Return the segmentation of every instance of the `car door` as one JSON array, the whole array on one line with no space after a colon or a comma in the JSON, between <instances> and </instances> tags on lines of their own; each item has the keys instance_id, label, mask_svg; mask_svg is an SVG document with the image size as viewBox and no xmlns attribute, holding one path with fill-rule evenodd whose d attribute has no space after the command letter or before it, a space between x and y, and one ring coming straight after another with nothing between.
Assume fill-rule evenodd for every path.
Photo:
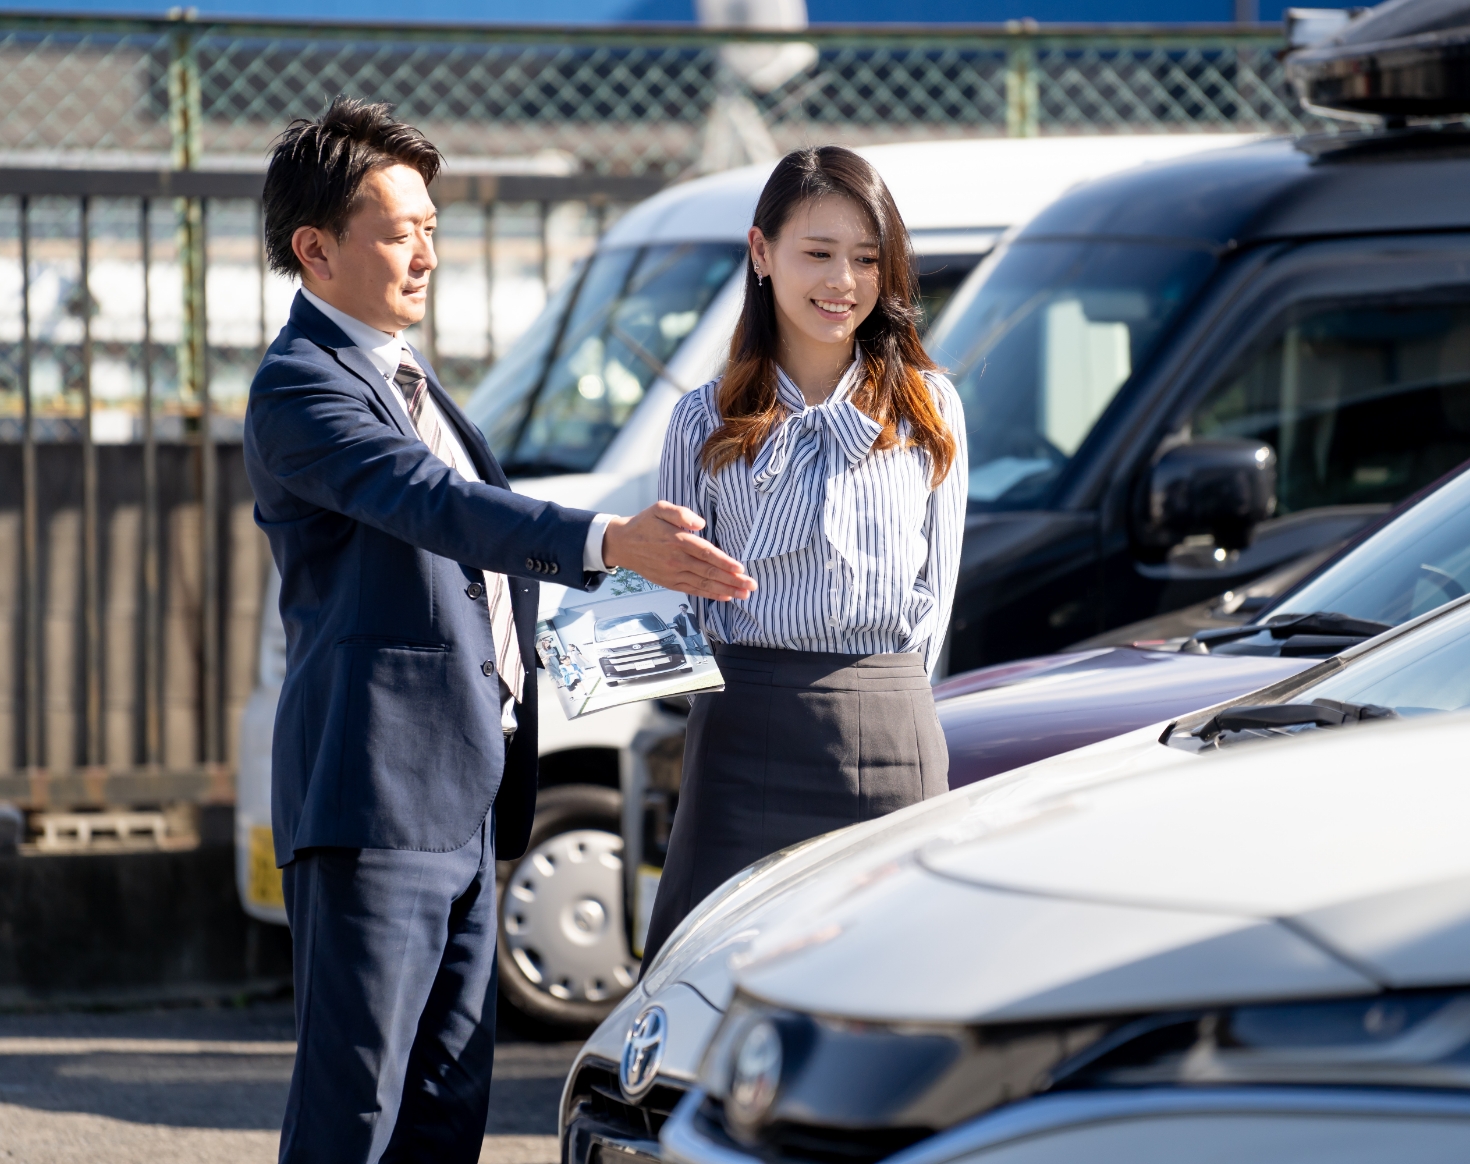
<instances>
[{"instance_id":1,"label":"car door","mask_svg":"<svg viewBox=\"0 0 1470 1164\"><path fill-rule=\"evenodd\" d=\"M1136 403L1132 448L1120 458L1102 506L1101 630L1201 600L1345 538L1375 515L1470 457L1470 235L1453 235L1325 241L1288 247L1267 262L1223 303L1203 309L1173 347L1174 363ZM1142 506L1150 468L1165 450L1182 443L1239 439L1269 444L1277 458L1276 515L1258 525L1247 548L1216 546L1209 535L1190 536L1160 553L1141 537Z\"/></svg>"}]
</instances>

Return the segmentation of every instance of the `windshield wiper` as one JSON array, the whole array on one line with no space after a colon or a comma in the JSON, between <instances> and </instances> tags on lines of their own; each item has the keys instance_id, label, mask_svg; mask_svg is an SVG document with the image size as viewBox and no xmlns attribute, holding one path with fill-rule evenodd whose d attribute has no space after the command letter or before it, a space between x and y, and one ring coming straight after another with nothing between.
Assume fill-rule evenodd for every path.
<instances>
[{"instance_id":1,"label":"windshield wiper","mask_svg":"<svg viewBox=\"0 0 1470 1164\"><path fill-rule=\"evenodd\" d=\"M1266 625L1273 638L1281 639L1301 634L1310 634L1349 637L1370 638L1393 628L1392 624L1357 618L1331 611L1323 611L1297 616L1268 619Z\"/></svg>"},{"instance_id":2,"label":"windshield wiper","mask_svg":"<svg viewBox=\"0 0 1470 1164\"><path fill-rule=\"evenodd\" d=\"M1377 719L1398 718L1394 709L1372 704L1357 704L1319 698L1308 703L1296 703L1234 706L1217 714L1199 728L1195 734L1202 741L1209 742L1225 732L1309 725L1326 727Z\"/></svg>"},{"instance_id":3,"label":"windshield wiper","mask_svg":"<svg viewBox=\"0 0 1470 1164\"><path fill-rule=\"evenodd\" d=\"M1392 624L1357 618L1334 611L1320 611L1302 615L1274 616L1263 623L1250 623L1235 627L1202 630L1195 633L1190 641L1208 650L1212 646L1268 632L1274 640L1283 640L1305 635L1341 640L1341 648L1360 642L1392 629Z\"/></svg>"}]
</instances>

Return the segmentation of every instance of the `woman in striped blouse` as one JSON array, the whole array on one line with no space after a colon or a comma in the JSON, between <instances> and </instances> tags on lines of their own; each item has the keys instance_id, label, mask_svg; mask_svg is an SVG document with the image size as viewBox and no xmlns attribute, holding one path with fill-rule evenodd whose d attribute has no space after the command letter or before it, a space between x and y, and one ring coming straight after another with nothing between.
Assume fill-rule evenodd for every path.
<instances>
[{"instance_id":1,"label":"woman in striped blouse","mask_svg":"<svg viewBox=\"0 0 1470 1164\"><path fill-rule=\"evenodd\" d=\"M645 947L645 965L692 906L732 874L769 853L830 830L881 815L947 790L947 754L928 685L948 624L963 535L967 472L961 400L923 350L916 329L918 306L909 238L890 193L872 166L850 150L832 146L794 151L777 164L756 205L743 307L723 377L688 394L675 408L663 451L659 496L703 517L705 537L742 561L759 586L747 599L723 603L693 601L725 679L725 691L697 697L688 725L680 803Z\"/></svg>"}]
</instances>

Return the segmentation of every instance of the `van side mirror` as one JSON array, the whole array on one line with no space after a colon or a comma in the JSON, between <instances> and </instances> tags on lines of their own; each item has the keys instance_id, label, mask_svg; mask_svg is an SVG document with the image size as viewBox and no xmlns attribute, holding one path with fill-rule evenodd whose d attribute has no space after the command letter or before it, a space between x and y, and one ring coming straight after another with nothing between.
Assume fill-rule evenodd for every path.
<instances>
[{"instance_id":1,"label":"van side mirror","mask_svg":"<svg viewBox=\"0 0 1470 1164\"><path fill-rule=\"evenodd\" d=\"M1221 439L1189 442L1172 446L1152 464L1140 496L1135 531L1142 548L1162 553L1190 536L1212 534L1217 546L1226 550L1244 549L1250 542L1254 527L1276 512L1277 458L1273 447L1260 441Z\"/></svg>"}]
</instances>

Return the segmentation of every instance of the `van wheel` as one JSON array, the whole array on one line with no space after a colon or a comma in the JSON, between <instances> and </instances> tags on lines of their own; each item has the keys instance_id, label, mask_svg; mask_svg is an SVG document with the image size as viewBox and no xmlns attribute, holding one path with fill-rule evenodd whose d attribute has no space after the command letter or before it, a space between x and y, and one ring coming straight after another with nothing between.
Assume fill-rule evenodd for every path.
<instances>
[{"instance_id":1,"label":"van wheel","mask_svg":"<svg viewBox=\"0 0 1470 1164\"><path fill-rule=\"evenodd\" d=\"M499 863L499 980L502 999L546 1037L586 1037L636 982L639 964L628 948L625 924L621 826L621 795L613 789L589 785L565 785L541 791L527 852L519 860Z\"/></svg>"}]
</instances>

